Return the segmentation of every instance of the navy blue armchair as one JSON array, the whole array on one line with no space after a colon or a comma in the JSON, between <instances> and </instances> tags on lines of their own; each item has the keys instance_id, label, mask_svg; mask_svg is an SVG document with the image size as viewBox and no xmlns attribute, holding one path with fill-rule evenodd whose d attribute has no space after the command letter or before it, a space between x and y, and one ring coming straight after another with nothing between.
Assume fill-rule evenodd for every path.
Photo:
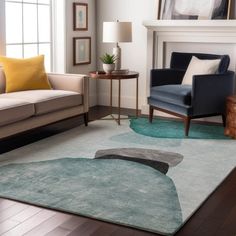
<instances>
[{"instance_id":1,"label":"navy blue armchair","mask_svg":"<svg viewBox=\"0 0 236 236\"><path fill-rule=\"evenodd\" d=\"M173 52L171 58L170 69L155 69L151 70L151 78L150 97L148 97L149 111L149 121L152 122L154 109L179 117L184 119L185 125L185 135L188 136L191 119L213 116L220 115L222 116L223 123L225 126L225 116L226 98L234 93L234 89L235 73L228 70L230 59L228 55L219 55L195 53L185 53ZM200 59L219 59L221 60L216 74L202 75L194 75L193 78L192 85L181 85L185 73L193 55L194 56Z\"/></svg>"}]
</instances>

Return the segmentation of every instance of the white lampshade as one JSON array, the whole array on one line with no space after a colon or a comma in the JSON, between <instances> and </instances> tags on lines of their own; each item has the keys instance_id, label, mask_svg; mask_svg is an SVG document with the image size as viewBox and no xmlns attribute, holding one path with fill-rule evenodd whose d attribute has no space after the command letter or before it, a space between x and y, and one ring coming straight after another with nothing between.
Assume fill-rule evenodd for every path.
<instances>
[{"instance_id":1,"label":"white lampshade","mask_svg":"<svg viewBox=\"0 0 236 236\"><path fill-rule=\"evenodd\" d=\"M103 25L103 42L109 43L128 42L132 42L132 23L130 22L104 22Z\"/></svg>"}]
</instances>

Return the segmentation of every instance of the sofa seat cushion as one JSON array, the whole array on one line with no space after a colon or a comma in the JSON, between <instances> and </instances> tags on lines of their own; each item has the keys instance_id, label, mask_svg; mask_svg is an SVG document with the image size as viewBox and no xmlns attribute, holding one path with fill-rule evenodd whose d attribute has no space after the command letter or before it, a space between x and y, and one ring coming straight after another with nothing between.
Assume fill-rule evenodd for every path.
<instances>
[{"instance_id":1,"label":"sofa seat cushion","mask_svg":"<svg viewBox=\"0 0 236 236\"><path fill-rule=\"evenodd\" d=\"M34 109L34 105L25 101L14 99L1 98L1 94L0 97L0 126L6 125L9 124L26 119L34 115L35 111Z\"/></svg>"},{"instance_id":2,"label":"sofa seat cushion","mask_svg":"<svg viewBox=\"0 0 236 236\"><path fill-rule=\"evenodd\" d=\"M82 104L82 95L78 93L70 91L58 90L30 90L28 91L22 91L10 93L1 94L0 97L15 98L23 100L31 103L34 104L35 108L35 115L40 115L48 113L55 111L64 109L80 105Z\"/></svg>"},{"instance_id":3,"label":"sofa seat cushion","mask_svg":"<svg viewBox=\"0 0 236 236\"><path fill-rule=\"evenodd\" d=\"M151 98L169 103L178 105L191 106L191 98L192 86L190 85L165 85L161 86L152 87L150 96Z\"/></svg>"}]
</instances>

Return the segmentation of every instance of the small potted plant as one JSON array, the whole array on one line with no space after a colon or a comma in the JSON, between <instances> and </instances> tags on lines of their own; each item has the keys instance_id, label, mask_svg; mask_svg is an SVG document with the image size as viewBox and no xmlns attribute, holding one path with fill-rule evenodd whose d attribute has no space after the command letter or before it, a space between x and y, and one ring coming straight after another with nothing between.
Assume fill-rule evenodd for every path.
<instances>
[{"instance_id":1,"label":"small potted plant","mask_svg":"<svg viewBox=\"0 0 236 236\"><path fill-rule=\"evenodd\" d=\"M106 73L109 74L115 69L115 62L116 60L115 55L111 55L107 53L106 53L101 57L100 58L100 59L103 63L103 68Z\"/></svg>"}]
</instances>

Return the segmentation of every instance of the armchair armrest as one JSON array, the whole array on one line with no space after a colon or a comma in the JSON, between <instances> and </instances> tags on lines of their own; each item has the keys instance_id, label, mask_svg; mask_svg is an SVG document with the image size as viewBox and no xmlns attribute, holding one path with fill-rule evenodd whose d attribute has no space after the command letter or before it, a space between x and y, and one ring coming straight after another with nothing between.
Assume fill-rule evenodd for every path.
<instances>
[{"instance_id":1,"label":"armchair armrest","mask_svg":"<svg viewBox=\"0 0 236 236\"><path fill-rule=\"evenodd\" d=\"M192 104L194 111L194 115L211 114L221 114L225 113L226 98L229 96L234 94L235 73L231 71L226 72L228 73L222 74L199 75L193 76L192 99Z\"/></svg>"},{"instance_id":2,"label":"armchair armrest","mask_svg":"<svg viewBox=\"0 0 236 236\"><path fill-rule=\"evenodd\" d=\"M164 85L173 84L181 84L184 76L185 72L184 70L170 69L152 69L151 72L151 87Z\"/></svg>"},{"instance_id":3,"label":"armchair armrest","mask_svg":"<svg viewBox=\"0 0 236 236\"><path fill-rule=\"evenodd\" d=\"M83 101L85 109L85 112L88 112L89 102L89 79L86 75L76 74L60 74L48 73L48 79L53 89L58 90L62 90L71 91L79 93L83 95Z\"/></svg>"}]
</instances>

